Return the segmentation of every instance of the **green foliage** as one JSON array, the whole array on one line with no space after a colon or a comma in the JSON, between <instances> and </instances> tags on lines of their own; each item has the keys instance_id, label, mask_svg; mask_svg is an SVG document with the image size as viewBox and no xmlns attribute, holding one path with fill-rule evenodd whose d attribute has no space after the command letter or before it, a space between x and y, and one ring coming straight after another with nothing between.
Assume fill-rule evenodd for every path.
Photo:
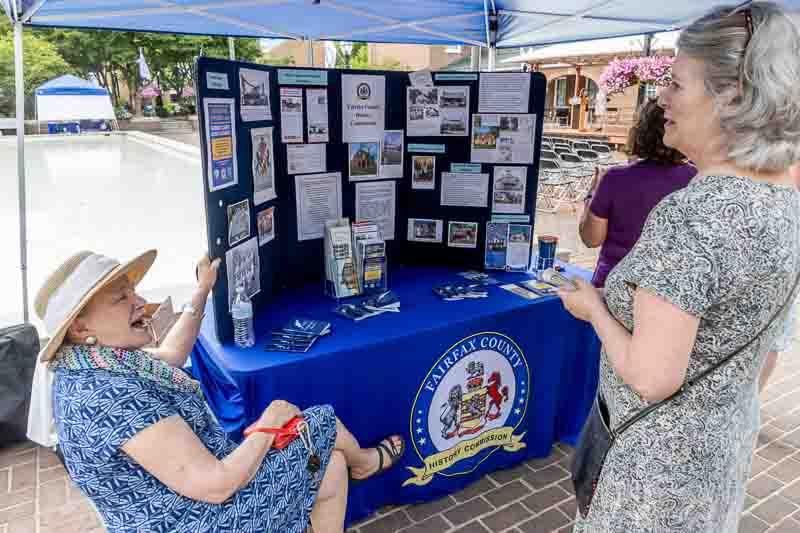
<instances>
[{"instance_id":1,"label":"green foliage","mask_svg":"<svg viewBox=\"0 0 800 533\"><path fill-rule=\"evenodd\" d=\"M31 95L38 86L51 79L74 71L53 45L26 30L23 36L25 91L26 96ZM13 31L7 31L11 24L4 23L0 28L5 27L6 31L0 30L0 116L10 117L15 115L15 83Z\"/></svg>"},{"instance_id":2,"label":"green foliage","mask_svg":"<svg viewBox=\"0 0 800 533\"><path fill-rule=\"evenodd\" d=\"M280 58L273 57L268 54L264 54L256 61L260 64L276 66L292 66L296 65L294 57L290 56L278 57Z\"/></svg>"},{"instance_id":3,"label":"green foliage","mask_svg":"<svg viewBox=\"0 0 800 533\"><path fill-rule=\"evenodd\" d=\"M402 71L411 69L407 65L403 65L397 60L391 59L380 64L372 64L369 59L369 51L367 43L354 43L349 57L339 43L336 43L337 55L336 67L341 68L348 68L366 70L395 70Z\"/></svg>"}]
</instances>

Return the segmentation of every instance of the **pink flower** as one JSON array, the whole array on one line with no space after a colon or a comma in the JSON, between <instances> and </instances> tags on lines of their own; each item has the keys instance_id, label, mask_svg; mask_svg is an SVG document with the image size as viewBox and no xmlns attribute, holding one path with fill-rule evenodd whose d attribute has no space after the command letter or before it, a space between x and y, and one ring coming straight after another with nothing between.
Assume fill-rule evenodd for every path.
<instances>
[{"instance_id":1,"label":"pink flower","mask_svg":"<svg viewBox=\"0 0 800 533\"><path fill-rule=\"evenodd\" d=\"M651 56L649 57L632 57L612 60L606 69L600 77L599 83L609 95L623 92L627 88L638 83L645 83L663 86L670 84L672 77L672 65L675 58L662 56Z\"/></svg>"}]
</instances>

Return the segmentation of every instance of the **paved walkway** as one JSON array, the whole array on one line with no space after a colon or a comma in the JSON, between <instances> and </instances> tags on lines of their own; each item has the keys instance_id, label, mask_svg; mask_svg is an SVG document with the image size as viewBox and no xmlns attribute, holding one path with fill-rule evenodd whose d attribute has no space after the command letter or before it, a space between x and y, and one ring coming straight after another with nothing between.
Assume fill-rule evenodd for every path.
<instances>
[{"instance_id":1,"label":"paved walkway","mask_svg":"<svg viewBox=\"0 0 800 533\"><path fill-rule=\"evenodd\" d=\"M568 475L569 448L558 444L547 458L530 461L515 468L491 474L461 492L432 503L386 509L350 530L355 533L442 533L446 532L475 533L495 532L512 533L560 533L569 531L576 510ZM747 487L748 496L740 533L784 533L800 531L800 346L796 341L791 352L782 356L771 383L762 397L762 428L754 461L752 478ZM101 533L105 531L90 505L68 480L65 471L53 453L28 443L0 450L0 533ZM561 237L561 245L575 251L575 262L591 268L595 255L578 242L575 229L578 213L566 211L557 215L541 215L537 217L537 233L555 233Z\"/></svg>"}]
</instances>

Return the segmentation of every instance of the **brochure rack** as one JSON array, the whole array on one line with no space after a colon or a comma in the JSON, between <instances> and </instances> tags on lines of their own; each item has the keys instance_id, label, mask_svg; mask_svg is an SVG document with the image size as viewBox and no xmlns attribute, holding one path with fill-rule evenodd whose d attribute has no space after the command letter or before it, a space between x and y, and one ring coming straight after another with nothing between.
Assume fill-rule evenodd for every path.
<instances>
[{"instance_id":1,"label":"brochure rack","mask_svg":"<svg viewBox=\"0 0 800 533\"><path fill-rule=\"evenodd\" d=\"M205 209L209 255L223 258L232 247L228 207L249 199L249 239L258 238L257 214L274 207L274 239L256 248L260 267L260 291L252 298L257 312L278 292L312 282L320 283L325 277L323 239L298 240L295 174L288 172L287 145L281 141L281 88L301 89L303 96L303 143L309 144L309 133L317 133L309 125L305 94L310 89L327 89L329 138L326 144L325 172L341 172L342 217L356 219L356 182L350 181L348 144L343 142L342 75L383 76L385 80L385 130L405 130L403 152L403 177L394 180L396 200L393 239L386 240L386 256L393 266L408 264L435 264L483 268L486 223L492 219L492 183L495 165L509 165L527 167L524 214L534 223L546 80L541 73L531 73L530 92L527 114L535 114L534 163L524 165L481 163L481 172L489 174L489 199L487 207L457 207L441 205L442 172L451 172L451 164L471 163L471 135L474 115L479 113L479 90L481 73L461 72L432 72L433 84L438 87L469 87L469 122L466 136L408 137L407 132L407 88L411 85L408 72L276 67L202 57L197 59L196 88L199 136L201 140ZM210 157L209 124L215 117L207 117L204 103L212 99L232 99L234 120L232 149L237 184L212 191L209 176L214 170ZM272 127L275 199L254 206L252 129ZM269 73L270 120L242 121L240 68ZM227 264L223 261L213 296L214 315L217 337L223 342L229 342L233 335L229 310ZM442 221L442 240L438 243L408 241L408 219L433 219ZM412 189L412 156L435 156L435 188L428 190ZM474 248L448 246L448 223L454 221L478 223L477 243Z\"/></svg>"}]
</instances>

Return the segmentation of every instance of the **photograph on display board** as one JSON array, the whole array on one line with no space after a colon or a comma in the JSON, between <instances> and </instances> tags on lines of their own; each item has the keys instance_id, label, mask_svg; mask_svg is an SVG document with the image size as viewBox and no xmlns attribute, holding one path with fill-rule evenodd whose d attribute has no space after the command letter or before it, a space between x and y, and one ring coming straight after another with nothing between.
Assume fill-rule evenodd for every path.
<instances>
[{"instance_id":1,"label":"photograph on display board","mask_svg":"<svg viewBox=\"0 0 800 533\"><path fill-rule=\"evenodd\" d=\"M239 70L241 115L243 122L270 120L272 119L270 106L269 93L269 72L242 68Z\"/></svg>"},{"instance_id":2,"label":"photograph on display board","mask_svg":"<svg viewBox=\"0 0 800 533\"><path fill-rule=\"evenodd\" d=\"M431 190L435 189L435 156L412 156L412 189L426 189Z\"/></svg>"},{"instance_id":3,"label":"photograph on display board","mask_svg":"<svg viewBox=\"0 0 800 533\"><path fill-rule=\"evenodd\" d=\"M442 243L443 235L443 221L431 219L416 219L412 218L408 220L408 231L407 240L414 242Z\"/></svg>"},{"instance_id":4,"label":"photograph on display board","mask_svg":"<svg viewBox=\"0 0 800 533\"><path fill-rule=\"evenodd\" d=\"M381 163L380 176L384 178L402 178L403 174L404 130L387 130L384 133L381 145L381 155L380 159Z\"/></svg>"},{"instance_id":5,"label":"photograph on display board","mask_svg":"<svg viewBox=\"0 0 800 533\"><path fill-rule=\"evenodd\" d=\"M251 298L260 292L260 264L257 237L252 238L226 252L226 269L227 273L229 309L231 308L236 294L237 286L243 286L248 297Z\"/></svg>"},{"instance_id":6,"label":"photograph on display board","mask_svg":"<svg viewBox=\"0 0 800 533\"><path fill-rule=\"evenodd\" d=\"M473 115L472 142L472 148L473 154L477 151L488 151L495 152L497 148L497 142L499 134L499 124L496 116L489 116ZM473 161L480 161L480 159L473 157Z\"/></svg>"},{"instance_id":7,"label":"photograph on display board","mask_svg":"<svg viewBox=\"0 0 800 533\"><path fill-rule=\"evenodd\" d=\"M378 142L360 142L349 144L349 171L350 181L354 181L362 179L377 178L380 165L380 148Z\"/></svg>"},{"instance_id":8,"label":"photograph on display board","mask_svg":"<svg viewBox=\"0 0 800 533\"><path fill-rule=\"evenodd\" d=\"M228 241L229 246L233 246L242 241L250 236L250 218L249 201L247 199L234 204L228 205L227 209L228 219Z\"/></svg>"},{"instance_id":9,"label":"photograph on display board","mask_svg":"<svg viewBox=\"0 0 800 533\"><path fill-rule=\"evenodd\" d=\"M262 246L275 239L275 223L274 219L275 207L271 207L262 211L257 214L257 222L259 246Z\"/></svg>"},{"instance_id":10,"label":"photograph on display board","mask_svg":"<svg viewBox=\"0 0 800 533\"><path fill-rule=\"evenodd\" d=\"M276 196L274 178L273 133L273 128L255 128L251 130L252 148L252 168L254 188L254 194L253 201L256 206L275 198Z\"/></svg>"},{"instance_id":11,"label":"photograph on display board","mask_svg":"<svg viewBox=\"0 0 800 533\"><path fill-rule=\"evenodd\" d=\"M494 179L492 211L496 213L507 213L512 214L525 212L525 201L527 173L527 167L521 167L495 166L494 171Z\"/></svg>"},{"instance_id":12,"label":"photograph on display board","mask_svg":"<svg viewBox=\"0 0 800 533\"><path fill-rule=\"evenodd\" d=\"M478 222L449 222L448 229L448 237L447 246L459 248L476 248L478 237Z\"/></svg>"}]
</instances>

